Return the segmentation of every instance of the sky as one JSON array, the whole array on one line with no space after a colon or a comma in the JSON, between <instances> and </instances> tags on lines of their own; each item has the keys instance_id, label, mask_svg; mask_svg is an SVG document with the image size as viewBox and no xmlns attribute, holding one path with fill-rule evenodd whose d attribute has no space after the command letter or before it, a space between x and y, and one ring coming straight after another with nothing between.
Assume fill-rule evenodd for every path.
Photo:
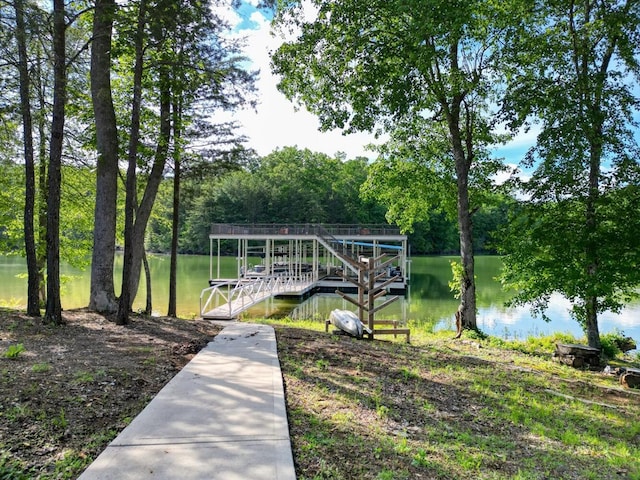
<instances>
[{"instance_id":1,"label":"sky","mask_svg":"<svg viewBox=\"0 0 640 480\"><path fill-rule=\"evenodd\" d=\"M251 69L256 69L260 71L257 84L259 103L256 111L246 110L235 112L233 118L243 125L239 133L246 135L248 139L247 146L252 148L261 156L267 155L276 149L288 146L296 146L332 156L339 152L346 154L347 159L363 156L375 160L375 153L367 149L368 144L381 142L369 134L361 133L345 136L338 130L327 132L319 132L319 123L315 116L301 107L296 109L293 103L277 90L278 78L271 73L269 54L280 45L281 40L272 34L269 19L265 17L265 13L256 9L257 0L246 0L238 11L228 8L223 13L234 29L233 34L246 37L245 55L252 61ZM497 155L504 157L508 165L514 168L535 139L535 130L527 134L520 135L507 145L497 150Z\"/></svg>"},{"instance_id":2,"label":"sky","mask_svg":"<svg viewBox=\"0 0 640 480\"><path fill-rule=\"evenodd\" d=\"M235 112L233 118L243 125L239 133L246 135L249 139L247 146L253 148L260 156L264 156L279 148L290 146L305 148L332 156L339 152L344 153L349 160L361 155L372 159L375 154L365 149L366 145L376 141L372 135L364 134L342 135L341 131L319 132L319 123L315 116L302 108L296 109L293 103L277 90L278 78L271 73L269 53L275 50L280 45L280 40L271 34L269 20L250 3L258 3L254 0L245 3L238 13L230 10L225 13L231 25L234 25L236 34L246 37L245 55L252 61L251 69L260 71L257 84L259 103L256 111L250 109Z\"/></svg>"}]
</instances>

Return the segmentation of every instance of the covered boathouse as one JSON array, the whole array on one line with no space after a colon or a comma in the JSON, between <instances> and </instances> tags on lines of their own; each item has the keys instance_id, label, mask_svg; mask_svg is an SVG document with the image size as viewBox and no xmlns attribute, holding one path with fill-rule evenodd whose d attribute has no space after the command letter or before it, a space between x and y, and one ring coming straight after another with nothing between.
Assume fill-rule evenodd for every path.
<instances>
[{"instance_id":1,"label":"covered boathouse","mask_svg":"<svg viewBox=\"0 0 640 480\"><path fill-rule=\"evenodd\" d=\"M409 276L408 239L396 227L385 225L258 224L212 224L210 236L210 260L209 287L203 290L200 297L200 312L203 319L234 319L245 310L270 297L297 297L301 299L318 292L333 293L337 290L350 293L357 292L358 262L373 261L382 266L376 273L376 282L385 284L385 288L389 294L406 294ZM221 278L220 270L221 244L225 241L234 241L237 265L235 278Z\"/></svg>"}]
</instances>

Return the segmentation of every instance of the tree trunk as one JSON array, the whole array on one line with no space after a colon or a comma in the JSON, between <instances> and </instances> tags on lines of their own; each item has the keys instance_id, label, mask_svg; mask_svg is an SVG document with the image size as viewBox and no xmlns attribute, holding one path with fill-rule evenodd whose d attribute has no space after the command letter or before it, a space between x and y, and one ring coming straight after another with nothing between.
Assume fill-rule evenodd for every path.
<instances>
[{"instance_id":1,"label":"tree trunk","mask_svg":"<svg viewBox=\"0 0 640 480\"><path fill-rule=\"evenodd\" d=\"M45 321L54 324L63 324L60 296L59 257L59 235L61 168L65 114L66 90L65 19L64 0L54 0L53 50L54 54L54 94L53 101L48 182L47 240L47 300L45 316Z\"/></svg>"},{"instance_id":2,"label":"tree trunk","mask_svg":"<svg viewBox=\"0 0 640 480\"><path fill-rule=\"evenodd\" d=\"M169 290L169 299L167 316L177 318L177 267L179 216L180 174L180 158L175 159L173 186L173 201L172 224L171 252L170 265Z\"/></svg>"},{"instance_id":3,"label":"tree trunk","mask_svg":"<svg viewBox=\"0 0 640 480\"><path fill-rule=\"evenodd\" d=\"M585 300L586 308L586 315L585 328L588 344L590 347L600 349L601 345L596 307L598 299L594 296L590 296Z\"/></svg>"},{"instance_id":4,"label":"tree trunk","mask_svg":"<svg viewBox=\"0 0 640 480\"><path fill-rule=\"evenodd\" d=\"M97 167L96 199L94 218L94 235L91 271L91 282L89 308L99 312L115 312L117 307L113 277L115 246L118 168L118 136L116 120L111 91L110 75L111 69L111 38L116 5L115 0L96 0L93 28L93 38L91 56L91 92L95 122L98 158Z\"/></svg>"},{"instance_id":5,"label":"tree trunk","mask_svg":"<svg viewBox=\"0 0 640 480\"><path fill-rule=\"evenodd\" d=\"M135 257L136 241L134 233L137 198L137 153L140 125L140 115L142 95L142 87L144 34L146 10L146 1L142 0L139 5L137 29L135 40L135 56L133 90L127 173L126 180L125 225L124 236L125 240L122 279L122 287L116 323L122 325L128 323L128 315L136 295L137 287L134 291L130 288L134 261ZM139 261L143 260L141 254Z\"/></svg>"},{"instance_id":6,"label":"tree trunk","mask_svg":"<svg viewBox=\"0 0 640 480\"><path fill-rule=\"evenodd\" d=\"M472 221L469 203L468 180L469 168L463 154L461 160L459 154L454 154L456 165L457 183L458 197L457 201L458 211L458 222L460 242L460 252L463 271L460 289L460 306L461 324L462 328L467 329L477 330L476 315L476 295L472 230Z\"/></svg>"},{"instance_id":7,"label":"tree trunk","mask_svg":"<svg viewBox=\"0 0 640 480\"><path fill-rule=\"evenodd\" d=\"M25 169L24 236L28 278L27 305L27 316L40 317L39 290L40 279L37 258L36 243L34 222L35 216L35 168L33 138L32 131L33 131L30 96L30 84L29 80L23 0L15 0L14 6L16 18L16 35L19 59L18 64L20 87L21 112L22 116Z\"/></svg>"},{"instance_id":8,"label":"tree trunk","mask_svg":"<svg viewBox=\"0 0 640 480\"><path fill-rule=\"evenodd\" d=\"M474 124L473 119L474 111L465 104L466 91L457 89L460 87L454 84L451 100L441 102L446 118L455 166L457 187L457 211L460 245L460 255L462 267L462 277L460 281L460 303L456 316L458 330L457 337L461 335L463 329L477 330L476 315L476 296L472 226L472 220L469 197L469 173L473 159L473 132ZM453 36L449 48L449 57L451 73L454 79L463 76L459 66L458 49L459 40ZM461 130L461 118L464 113L464 139Z\"/></svg>"},{"instance_id":9,"label":"tree trunk","mask_svg":"<svg viewBox=\"0 0 640 480\"><path fill-rule=\"evenodd\" d=\"M40 302L42 306L46 305L46 284L45 280L46 258L47 205L48 188L47 171L47 145L46 122L45 112L46 110L46 102L44 88L39 86L39 110L38 121L39 143L39 195L38 200L39 204L38 215L38 236L37 259L39 278L39 292ZM42 72L40 71L35 77L42 78ZM40 70L40 66L38 62L38 69Z\"/></svg>"},{"instance_id":10,"label":"tree trunk","mask_svg":"<svg viewBox=\"0 0 640 480\"><path fill-rule=\"evenodd\" d=\"M145 275L146 285L146 297L145 314L150 316L152 313L152 280L151 276L150 269L147 257L146 252L143 252L143 263Z\"/></svg>"},{"instance_id":11,"label":"tree trunk","mask_svg":"<svg viewBox=\"0 0 640 480\"><path fill-rule=\"evenodd\" d=\"M162 176L166 163L171 135L171 98L168 72L163 68L160 73L160 132L152 169L148 177L143 197L136 211L133 240L133 252L131 268L130 287L131 294L130 303L131 307L138 288L144 248L144 238L147 225L160 184L162 180Z\"/></svg>"},{"instance_id":12,"label":"tree trunk","mask_svg":"<svg viewBox=\"0 0 640 480\"><path fill-rule=\"evenodd\" d=\"M173 197L172 224L171 253L170 267L169 290L168 317L177 317L177 264L179 225L180 193L181 157L181 108L179 105L180 101L175 94L173 97L173 120L174 142L174 152L173 156L174 160Z\"/></svg>"},{"instance_id":13,"label":"tree trunk","mask_svg":"<svg viewBox=\"0 0 640 480\"><path fill-rule=\"evenodd\" d=\"M598 221L596 207L599 198L600 174L602 147L600 140L602 136L602 115L594 108L595 125L593 137L589 139L590 143L589 188L585 215L586 225L586 238L585 257L588 293L585 298L585 320L584 327L589 347L601 349L601 344L598 323L598 299L596 291L598 282L599 246L597 241Z\"/></svg>"},{"instance_id":14,"label":"tree trunk","mask_svg":"<svg viewBox=\"0 0 640 480\"><path fill-rule=\"evenodd\" d=\"M457 315L459 320L458 337L463 329L477 330L476 313L476 296L472 226L472 219L470 207L468 181L472 159L470 130L466 132L469 152L465 153L460 127L462 96L454 99L448 112L447 121L451 138L452 152L454 158L457 184L457 211L460 245L460 255L462 267L462 276L460 286L460 303ZM471 124L467 120L467 131ZM470 112L466 112L467 117Z\"/></svg>"}]
</instances>

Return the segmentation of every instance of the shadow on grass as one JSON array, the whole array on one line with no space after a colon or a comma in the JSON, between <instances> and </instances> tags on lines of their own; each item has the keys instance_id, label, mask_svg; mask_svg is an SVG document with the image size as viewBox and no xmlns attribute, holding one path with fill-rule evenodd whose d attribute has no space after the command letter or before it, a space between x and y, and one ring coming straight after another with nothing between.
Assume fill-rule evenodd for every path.
<instances>
[{"instance_id":1,"label":"shadow on grass","mask_svg":"<svg viewBox=\"0 0 640 480\"><path fill-rule=\"evenodd\" d=\"M564 478L638 478L640 471L634 462L639 453L640 417L637 398L611 395L596 387L581 385L576 393L611 405L606 406L569 399L552 394L549 390L576 391L576 385L545 373L518 370L505 363L459 354L386 342L359 342L351 339L295 329L278 329L278 344L285 383L294 455L299 478L368 479L447 478Z\"/></svg>"}]
</instances>

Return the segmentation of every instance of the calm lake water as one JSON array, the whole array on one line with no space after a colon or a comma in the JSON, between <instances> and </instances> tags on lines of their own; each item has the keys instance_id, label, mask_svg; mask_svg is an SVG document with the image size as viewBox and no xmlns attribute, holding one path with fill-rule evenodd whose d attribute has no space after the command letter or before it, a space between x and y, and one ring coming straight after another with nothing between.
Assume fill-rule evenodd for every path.
<instances>
[{"instance_id":1,"label":"calm lake water","mask_svg":"<svg viewBox=\"0 0 640 480\"><path fill-rule=\"evenodd\" d=\"M568 332L578 337L582 335L580 327L568 314L569 303L559 295L552 296L548 313L552 321L548 323L532 317L527 307L508 308L503 305L509 298L495 279L501 268L500 257L482 256L476 258L478 325L486 333L508 339L544 335L556 332ZM405 320L414 328L451 329L458 303L448 286L451 275L450 263L456 257L414 257L411 262L410 290L407 296L380 311L377 318ZM321 322L328 317L330 310L337 308L353 309L353 306L337 295L323 294L313 296L301 303L281 300L268 300L244 313L244 318L275 317L311 318ZM180 256L178 263L178 313L183 316L198 316L200 291L208 285L210 267L208 256ZM23 308L26 303L26 266L23 258L0 256L0 271L2 282L0 289L0 305ZM63 282L62 306L68 310L88 305L90 272L62 266ZM633 302L619 314L604 313L599 320L601 333L620 330L640 343L640 302ZM169 256L154 255L149 258L151 272L154 314L166 314L168 298ZM224 278L233 278L237 275L235 258L222 258L219 275ZM119 292L119 274L121 267L121 256L116 258L116 291ZM144 293L137 297L133 307L139 309L144 307ZM214 276L217 276L217 266L213 265ZM143 279L140 292L144 292L145 284Z\"/></svg>"}]
</instances>

